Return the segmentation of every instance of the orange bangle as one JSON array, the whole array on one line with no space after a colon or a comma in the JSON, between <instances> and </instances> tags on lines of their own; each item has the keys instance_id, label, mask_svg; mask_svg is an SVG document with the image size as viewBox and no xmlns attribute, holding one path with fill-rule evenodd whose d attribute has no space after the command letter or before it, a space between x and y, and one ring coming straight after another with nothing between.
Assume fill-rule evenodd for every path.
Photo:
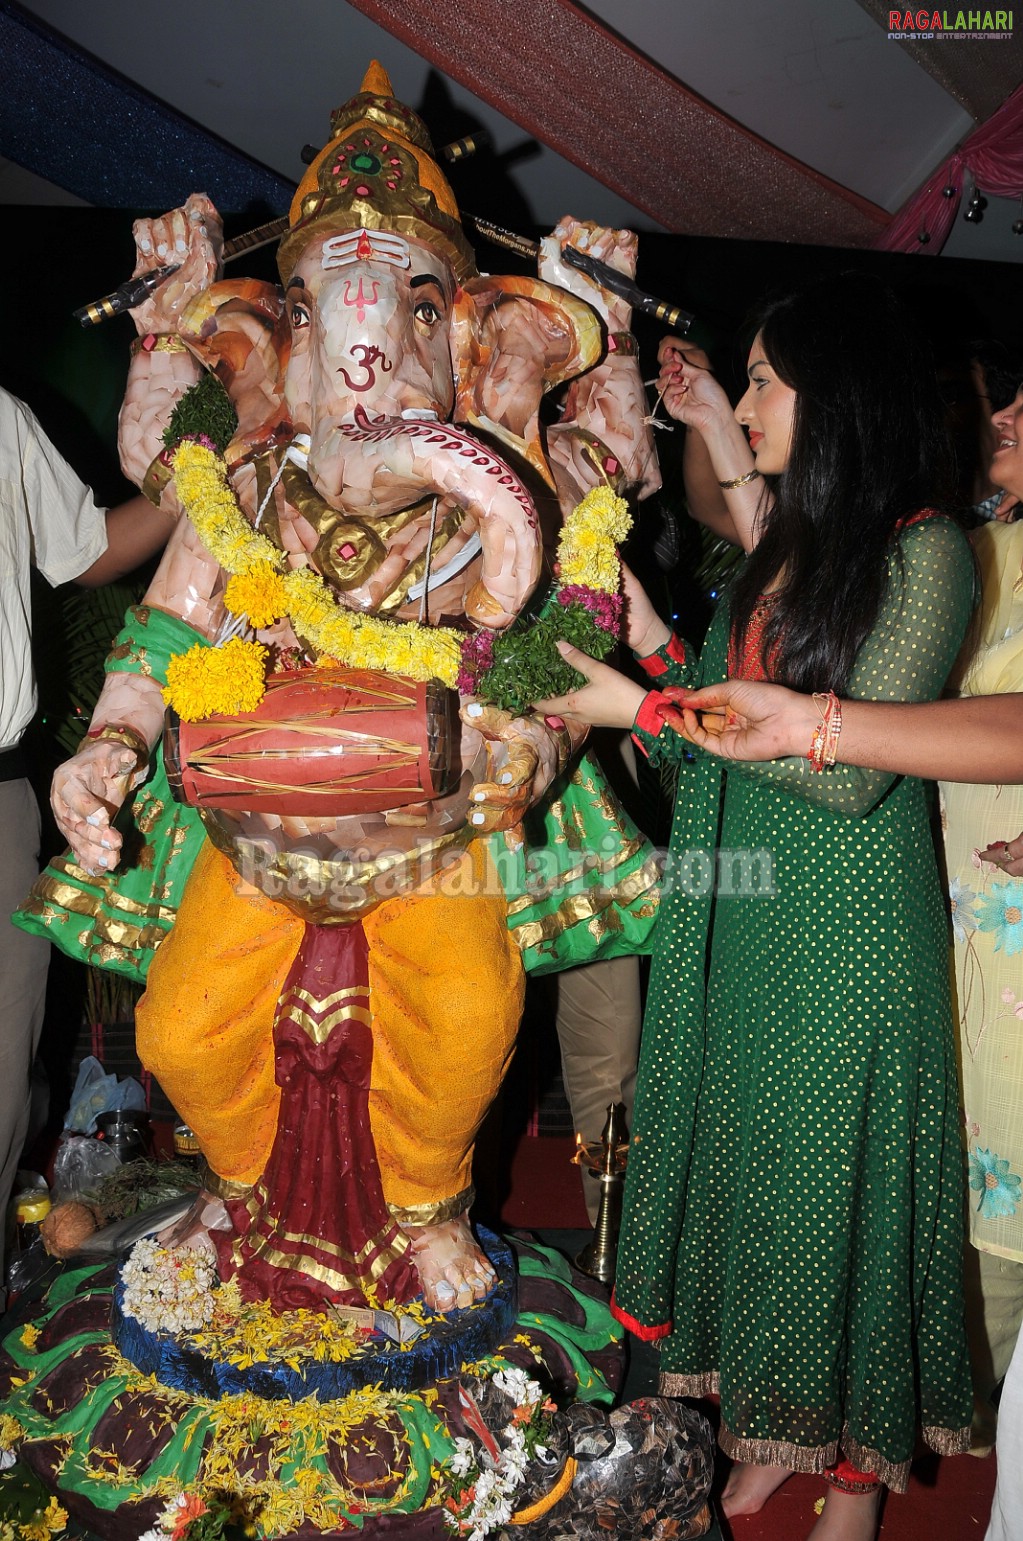
<instances>
[{"instance_id":1,"label":"orange bangle","mask_svg":"<svg viewBox=\"0 0 1023 1541\"><path fill-rule=\"evenodd\" d=\"M821 714L821 721L814 730L810 747L805 756L812 771L817 772L832 768L836 764L838 743L842 727L842 710L840 701L832 690L825 694L814 693L813 700Z\"/></svg>"}]
</instances>

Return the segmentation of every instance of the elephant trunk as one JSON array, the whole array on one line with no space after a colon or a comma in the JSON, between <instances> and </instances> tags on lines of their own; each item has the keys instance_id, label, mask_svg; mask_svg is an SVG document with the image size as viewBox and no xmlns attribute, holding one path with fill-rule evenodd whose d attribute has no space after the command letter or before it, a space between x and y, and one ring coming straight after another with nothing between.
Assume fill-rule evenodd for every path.
<instances>
[{"instance_id":1,"label":"elephant trunk","mask_svg":"<svg viewBox=\"0 0 1023 1541\"><path fill-rule=\"evenodd\" d=\"M330 425L321 435L314 432L309 455L309 477L319 493L334 506L371 522L374 516L394 512L431 493L447 497L476 517L482 545L483 572L466 599L466 617L491 629L503 629L515 619L538 580L541 563L541 536L536 508L526 488L505 461L469 433L437 421L397 418L371 420L360 406L353 421Z\"/></svg>"}]
</instances>

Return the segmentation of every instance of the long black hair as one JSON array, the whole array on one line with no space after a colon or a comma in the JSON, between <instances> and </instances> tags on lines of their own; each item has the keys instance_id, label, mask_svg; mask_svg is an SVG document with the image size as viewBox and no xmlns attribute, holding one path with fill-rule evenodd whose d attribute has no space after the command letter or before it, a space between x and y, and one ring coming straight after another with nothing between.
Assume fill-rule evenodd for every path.
<instances>
[{"instance_id":1,"label":"long black hair","mask_svg":"<svg viewBox=\"0 0 1023 1541\"><path fill-rule=\"evenodd\" d=\"M774 505L764 517L762 536L732 589L732 644L740 651L757 599L774 583L778 590L764 631L763 657L772 679L803 691L844 690L857 653L877 619L885 591L894 537L901 520L926 507L941 506L948 484L951 460L933 359L902 305L885 285L860 274L845 274L766 306L756 322L766 358L778 376L797 393L788 466L773 485Z\"/></svg>"}]
</instances>

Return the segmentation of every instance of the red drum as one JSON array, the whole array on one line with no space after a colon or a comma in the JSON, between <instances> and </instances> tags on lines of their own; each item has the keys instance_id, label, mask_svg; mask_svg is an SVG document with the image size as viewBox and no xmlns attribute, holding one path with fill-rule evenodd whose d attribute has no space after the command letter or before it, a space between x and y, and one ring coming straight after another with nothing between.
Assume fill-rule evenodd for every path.
<instances>
[{"instance_id":1,"label":"red drum","mask_svg":"<svg viewBox=\"0 0 1023 1541\"><path fill-rule=\"evenodd\" d=\"M255 711L186 723L169 710L164 733L165 764L175 799L196 807L330 817L388 810L441 797L454 789L460 777L458 695L435 680L425 684L374 670L307 668L270 677L263 700Z\"/></svg>"}]
</instances>

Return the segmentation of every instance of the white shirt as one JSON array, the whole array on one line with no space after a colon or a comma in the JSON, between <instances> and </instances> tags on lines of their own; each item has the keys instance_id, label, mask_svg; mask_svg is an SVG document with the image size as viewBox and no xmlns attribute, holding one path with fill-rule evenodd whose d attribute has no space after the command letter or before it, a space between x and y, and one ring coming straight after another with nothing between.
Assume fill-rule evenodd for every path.
<instances>
[{"instance_id":1,"label":"white shirt","mask_svg":"<svg viewBox=\"0 0 1023 1541\"><path fill-rule=\"evenodd\" d=\"M35 566L53 587L68 581L86 571L106 550L105 511L96 506L91 493L50 443L31 411L15 397L0 389L0 749L16 746L36 709L36 688L31 656L30 566Z\"/></svg>"}]
</instances>

